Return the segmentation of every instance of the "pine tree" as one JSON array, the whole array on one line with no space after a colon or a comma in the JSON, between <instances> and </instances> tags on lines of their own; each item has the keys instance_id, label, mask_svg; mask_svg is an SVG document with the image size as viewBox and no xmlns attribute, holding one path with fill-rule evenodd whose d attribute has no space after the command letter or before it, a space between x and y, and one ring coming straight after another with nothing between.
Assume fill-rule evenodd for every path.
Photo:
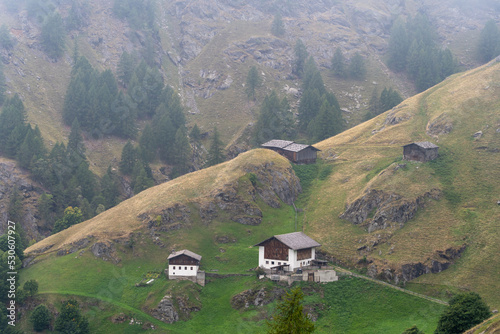
<instances>
[{"instance_id":1,"label":"pine tree","mask_svg":"<svg viewBox=\"0 0 500 334\"><path fill-rule=\"evenodd\" d=\"M10 32L8 28L4 23L0 28L0 47L4 49L8 50L13 48L14 44L13 40L10 34Z\"/></svg>"},{"instance_id":2,"label":"pine tree","mask_svg":"<svg viewBox=\"0 0 500 334\"><path fill-rule=\"evenodd\" d=\"M477 46L477 57L480 62L485 63L498 56L500 49L500 32L494 20L489 20L485 25L480 34L479 40Z\"/></svg>"},{"instance_id":3,"label":"pine tree","mask_svg":"<svg viewBox=\"0 0 500 334\"><path fill-rule=\"evenodd\" d=\"M271 33L276 36L279 37L280 37L284 36L285 32L285 27L283 22L282 17L280 14L276 14L274 17L271 27Z\"/></svg>"},{"instance_id":4,"label":"pine tree","mask_svg":"<svg viewBox=\"0 0 500 334\"><path fill-rule=\"evenodd\" d=\"M134 173L133 171L134 179L133 186L134 194L138 194L144 190L154 186L154 180L150 177L148 175L144 165L142 161L137 161L135 166L134 167Z\"/></svg>"},{"instance_id":5,"label":"pine tree","mask_svg":"<svg viewBox=\"0 0 500 334\"><path fill-rule=\"evenodd\" d=\"M304 70L304 66L309 54L308 53L306 47L300 38L296 42L294 49L295 56L294 58L294 62L292 72L294 74L298 77L301 78L303 74Z\"/></svg>"},{"instance_id":6,"label":"pine tree","mask_svg":"<svg viewBox=\"0 0 500 334\"><path fill-rule=\"evenodd\" d=\"M4 152L10 135L16 127L20 126L24 127L26 111L22 102L17 94L11 98L6 100L3 106L2 111L0 114L0 150ZM21 131L21 128L18 128L18 131Z\"/></svg>"},{"instance_id":7,"label":"pine tree","mask_svg":"<svg viewBox=\"0 0 500 334\"><path fill-rule=\"evenodd\" d=\"M141 159L147 162L151 162L155 159L156 155L156 143L154 134L151 126L148 123L143 130L139 141L139 145L141 149Z\"/></svg>"},{"instance_id":8,"label":"pine tree","mask_svg":"<svg viewBox=\"0 0 500 334\"><path fill-rule=\"evenodd\" d=\"M134 72L135 64L135 58L130 54L128 52L124 51L121 56L120 59L117 70L118 74L118 77L121 83L124 87L127 87L131 80Z\"/></svg>"},{"instance_id":9,"label":"pine tree","mask_svg":"<svg viewBox=\"0 0 500 334\"><path fill-rule=\"evenodd\" d=\"M322 97L317 89L307 89L303 94L300 100L298 110L298 114L299 130L305 131L312 119L314 119L318 113L322 103Z\"/></svg>"},{"instance_id":10,"label":"pine tree","mask_svg":"<svg viewBox=\"0 0 500 334\"><path fill-rule=\"evenodd\" d=\"M190 133L189 134L190 139L196 143L200 142L201 138L201 133L199 127L195 124L192 129Z\"/></svg>"},{"instance_id":11,"label":"pine tree","mask_svg":"<svg viewBox=\"0 0 500 334\"><path fill-rule=\"evenodd\" d=\"M224 162L225 159L223 143L220 139L220 135L217 129L217 127L214 127L213 132L213 134L210 146L208 155L207 166L213 166L220 163Z\"/></svg>"},{"instance_id":12,"label":"pine tree","mask_svg":"<svg viewBox=\"0 0 500 334\"><path fill-rule=\"evenodd\" d=\"M61 15L58 12L47 17L44 24L42 26L40 37L42 46L46 54L50 57L55 59L59 58L63 54L65 46L65 38L66 34L65 29Z\"/></svg>"},{"instance_id":13,"label":"pine tree","mask_svg":"<svg viewBox=\"0 0 500 334\"><path fill-rule=\"evenodd\" d=\"M331 61L331 67L332 73L336 76L340 78L344 78L347 76L346 61L345 57L344 56L340 47L337 47L337 48Z\"/></svg>"},{"instance_id":14,"label":"pine tree","mask_svg":"<svg viewBox=\"0 0 500 334\"><path fill-rule=\"evenodd\" d=\"M23 142L19 148L19 150L17 154L17 158L21 167L29 169L34 162L40 158L44 158L46 153L45 149L39 128L37 126L33 130L29 124L27 130L26 135Z\"/></svg>"},{"instance_id":15,"label":"pine tree","mask_svg":"<svg viewBox=\"0 0 500 334\"><path fill-rule=\"evenodd\" d=\"M52 316L50 312L46 306L42 304L36 307L33 311L30 317L30 320L33 326L33 328L36 332L40 332L46 329L50 329L50 324L52 320Z\"/></svg>"},{"instance_id":16,"label":"pine tree","mask_svg":"<svg viewBox=\"0 0 500 334\"><path fill-rule=\"evenodd\" d=\"M394 23L391 29L388 51L388 60L387 62L389 67L396 72L400 72L406 69L406 63L408 51L410 46L408 42L408 36L406 31L406 27L404 22L400 17Z\"/></svg>"},{"instance_id":17,"label":"pine tree","mask_svg":"<svg viewBox=\"0 0 500 334\"><path fill-rule=\"evenodd\" d=\"M102 196L105 200L105 208L108 209L114 206L118 203L118 198L120 194L119 188L119 184L116 176L113 172L110 165L106 173L101 180L101 187L102 191L101 192Z\"/></svg>"},{"instance_id":18,"label":"pine tree","mask_svg":"<svg viewBox=\"0 0 500 334\"><path fill-rule=\"evenodd\" d=\"M54 329L59 332L63 333L86 334L90 333L89 324L87 318L81 315L79 307L79 303L75 300L71 299L63 302L60 312L55 322Z\"/></svg>"},{"instance_id":19,"label":"pine tree","mask_svg":"<svg viewBox=\"0 0 500 334\"><path fill-rule=\"evenodd\" d=\"M174 177L185 174L189 171L189 167L191 154L191 148L186 132L185 128L179 128L176 133L175 137L174 146L173 157L173 161L175 165L174 170Z\"/></svg>"},{"instance_id":20,"label":"pine tree","mask_svg":"<svg viewBox=\"0 0 500 334\"><path fill-rule=\"evenodd\" d=\"M361 80L365 78L366 74L366 67L364 58L363 58L359 52L356 52L351 61L349 65L348 70L350 77L357 80Z\"/></svg>"},{"instance_id":21,"label":"pine tree","mask_svg":"<svg viewBox=\"0 0 500 334\"><path fill-rule=\"evenodd\" d=\"M299 286L286 293L287 294L283 301L278 304L276 313L273 315L272 320L267 322L269 328L267 334L309 333L314 333L314 324L303 311L303 307L301 302L304 296Z\"/></svg>"},{"instance_id":22,"label":"pine tree","mask_svg":"<svg viewBox=\"0 0 500 334\"><path fill-rule=\"evenodd\" d=\"M255 145L258 145L275 138L282 138L292 131L293 123L292 115L289 111L289 106L286 99L280 100L276 92L272 91L273 92L265 97L260 109L260 114L254 129L253 141Z\"/></svg>"},{"instance_id":23,"label":"pine tree","mask_svg":"<svg viewBox=\"0 0 500 334\"><path fill-rule=\"evenodd\" d=\"M255 100L255 93L257 88L261 85L262 81L258 72L257 68L254 66L252 66L249 71L246 80L246 86L245 90L248 98L251 99Z\"/></svg>"},{"instance_id":24,"label":"pine tree","mask_svg":"<svg viewBox=\"0 0 500 334\"><path fill-rule=\"evenodd\" d=\"M119 165L120 172L126 175L130 175L133 171L133 169L138 159L136 150L135 149L130 141L128 141L122 149L121 158Z\"/></svg>"}]
</instances>

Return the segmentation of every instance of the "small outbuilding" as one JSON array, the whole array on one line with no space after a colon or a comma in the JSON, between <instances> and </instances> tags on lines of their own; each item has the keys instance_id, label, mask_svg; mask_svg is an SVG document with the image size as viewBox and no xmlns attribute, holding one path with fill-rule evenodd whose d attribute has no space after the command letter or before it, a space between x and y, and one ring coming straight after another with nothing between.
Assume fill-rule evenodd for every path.
<instances>
[{"instance_id":1,"label":"small outbuilding","mask_svg":"<svg viewBox=\"0 0 500 334\"><path fill-rule=\"evenodd\" d=\"M180 250L182 251L175 252L169 255L168 260L168 279L183 279L190 280L194 282L204 286L205 277L205 273L199 270L201 260L202 256L188 250ZM203 285L201 282L202 279Z\"/></svg>"},{"instance_id":2,"label":"small outbuilding","mask_svg":"<svg viewBox=\"0 0 500 334\"><path fill-rule=\"evenodd\" d=\"M403 159L406 160L425 162L436 159L438 156L438 146L428 141L418 142L413 143L403 146Z\"/></svg>"},{"instance_id":3,"label":"small outbuilding","mask_svg":"<svg viewBox=\"0 0 500 334\"><path fill-rule=\"evenodd\" d=\"M275 139L265 143L260 146L274 151L287 158L291 161L298 164L311 164L316 162L318 149L313 146L304 144L299 144L292 141L280 140Z\"/></svg>"},{"instance_id":4,"label":"small outbuilding","mask_svg":"<svg viewBox=\"0 0 500 334\"><path fill-rule=\"evenodd\" d=\"M292 271L297 268L310 266L315 259L315 249L321 245L317 242L303 233L304 232L295 232L293 233L277 235L267 239L253 246L259 246L259 267L266 269L286 271Z\"/></svg>"}]
</instances>

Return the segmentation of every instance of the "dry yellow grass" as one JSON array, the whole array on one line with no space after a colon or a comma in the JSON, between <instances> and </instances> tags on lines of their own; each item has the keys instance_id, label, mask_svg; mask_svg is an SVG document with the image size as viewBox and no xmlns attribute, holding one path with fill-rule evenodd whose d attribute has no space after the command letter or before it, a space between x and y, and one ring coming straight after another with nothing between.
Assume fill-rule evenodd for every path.
<instances>
[{"instance_id":1,"label":"dry yellow grass","mask_svg":"<svg viewBox=\"0 0 500 334\"><path fill-rule=\"evenodd\" d=\"M271 150L257 149L242 154L233 160L202 170L185 175L168 182L146 190L91 219L85 222L78 224L45 239L28 248L26 253L35 252L50 245L55 245L47 251L51 252L90 236L103 240L109 240L125 236L141 227L143 223L139 217L144 214L154 216L163 210L170 207L176 203L198 202L212 199L215 194L225 186L233 183L248 172L249 168L256 166L263 169L266 162L273 163L273 169L283 170L290 168L289 161Z\"/></svg>"}]
</instances>

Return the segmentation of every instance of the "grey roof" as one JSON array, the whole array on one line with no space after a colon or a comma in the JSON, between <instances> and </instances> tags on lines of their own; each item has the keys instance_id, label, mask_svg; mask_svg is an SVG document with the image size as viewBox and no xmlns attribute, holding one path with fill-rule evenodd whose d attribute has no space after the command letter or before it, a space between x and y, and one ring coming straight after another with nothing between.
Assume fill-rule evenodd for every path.
<instances>
[{"instance_id":1,"label":"grey roof","mask_svg":"<svg viewBox=\"0 0 500 334\"><path fill-rule=\"evenodd\" d=\"M438 146L428 141L423 141L425 142L417 142L406 145L404 147L414 144L420 147L428 149L429 148L438 148Z\"/></svg>"},{"instance_id":2,"label":"grey roof","mask_svg":"<svg viewBox=\"0 0 500 334\"><path fill-rule=\"evenodd\" d=\"M309 147L311 147L313 150L320 151L320 150L310 145L300 144L294 143L285 147L284 149L288 151L299 152Z\"/></svg>"},{"instance_id":3,"label":"grey roof","mask_svg":"<svg viewBox=\"0 0 500 334\"><path fill-rule=\"evenodd\" d=\"M168 256L168 260L172 258L176 257L180 255L185 255L195 259L199 261L201 260L202 256L188 250L180 250L182 251L175 252L171 254Z\"/></svg>"},{"instance_id":4,"label":"grey roof","mask_svg":"<svg viewBox=\"0 0 500 334\"><path fill-rule=\"evenodd\" d=\"M283 148L293 143L293 141L279 140L273 139L275 140L271 140L261 145L263 147L270 147Z\"/></svg>"},{"instance_id":5,"label":"grey roof","mask_svg":"<svg viewBox=\"0 0 500 334\"><path fill-rule=\"evenodd\" d=\"M322 245L317 242L309 237L302 232L295 232L291 233L279 235L276 235L263 241L255 246L259 246L265 242L271 239L275 238L277 239L290 248L294 250L317 247Z\"/></svg>"},{"instance_id":6,"label":"grey roof","mask_svg":"<svg viewBox=\"0 0 500 334\"><path fill-rule=\"evenodd\" d=\"M303 144L299 144L292 141L281 140L277 140L276 139L269 141L261 145L262 147L273 148L280 148L286 150L286 151L299 152L306 148L311 147L313 150L320 151L320 150L310 145Z\"/></svg>"}]
</instances>

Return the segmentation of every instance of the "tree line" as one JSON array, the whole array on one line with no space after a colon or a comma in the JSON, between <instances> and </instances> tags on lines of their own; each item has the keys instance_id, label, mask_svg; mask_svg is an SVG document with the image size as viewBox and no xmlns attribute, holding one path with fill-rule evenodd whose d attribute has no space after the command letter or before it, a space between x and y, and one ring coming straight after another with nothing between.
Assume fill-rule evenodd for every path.
<instances>
[{"instance_id":1,"label":"tree line","mask_svg":"<svg viewBox=\"0 0 500 334\"><path fill-rule=\"evenodd\" d=\"M456 60L449 49L439 49L437 42L437 33L430 19L425 14L419 13L413 18L409 18L406 22L400 18L395 21L391 29L387 58L387 64L394 72L406 72L410 79L414 82L416 89L420 92L440 82L450 75L456 72L458 68Z\"/></svg>"}]
</instances>

